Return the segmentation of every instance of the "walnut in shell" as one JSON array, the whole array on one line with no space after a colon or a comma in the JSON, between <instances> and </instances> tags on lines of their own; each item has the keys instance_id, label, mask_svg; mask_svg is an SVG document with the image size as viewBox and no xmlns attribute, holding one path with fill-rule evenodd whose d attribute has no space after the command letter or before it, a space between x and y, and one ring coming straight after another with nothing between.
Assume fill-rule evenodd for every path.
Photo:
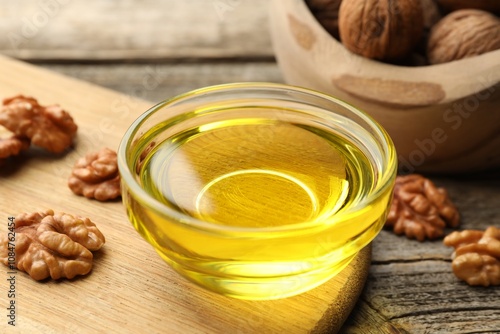
<instances>
[{"instance_id":1,"label":"walnut in shell","mask_svg":"<svg viewBox=\"0 0 500 334\"><path fill-rule=\"evenodd\" d=\"M47 150L53 153L61 153L65 150L70 147L76 134L77 126L70 115L60 107L56 105L44 107L39 104L34 98L20 95L4 100L2 109L0 111L0 125L2 125L19 137L24 137L30 139L31 143Z\"/></svg>"},{"instance_id":2,"label":"walnut in shell","mask_svg":"<svg viewBox=\"0 0 500 334\"><path fill-rule=\"evenodd\" d=\"M478 55L500 49L500 20L495 16L485 11L468 9L454 11L441 19L431 30L427 46L427 54L430 64L436 64L443 63Z\"/></svg>"},{"instance_id":3,"label":"walnut in shell","mask_svg":"<svg viewBox=\"0 0 500 334\"><path fill-rule=\"evenodd\" d=\"M432 26L436 24L442 17L441 13L435 0L421 0L423 13L423 20L424 30L426 31L430 30Z\"/></svg>"},{"instance_id":4,"label":"walnut in shell","mask_svg":"<svg viewBox=\"0 0 500 334\"><path fill-rule=\"evenodd\" d=\"M432 181L418 174L412 174L404 176L397 176L394 188L394 196L385 225L386 228L392 228L397 235L404 234L410 239L414 238L420 241L427 239L434 239L443 237L445 227L456 227L459 223L459 215L458 211L449 198L445 188L437 188Z\"/></svg>"},{"instance_id":5,"label":"walnut in shell","mask_svg":"<svg viewBox=\"0 0 500 334\"><path fill-rule=\"evenodd\" d=\"M439 5L444 9L448 11L453 11L461 9L478 9L493 12L500 13L500 1L496 0L436 0Z\"/></svg>"},{"instance_id":6,"label":"walnut in shell","mask_svg":"<svg viewBox=\"0 0 500 334\"><path fill-rule=\"evenodd\" d=\"M337 39L341 37L339 35L338 20L339 10L342 0L306 0L306 3L317 20L324 28L330 34Z\"/></svg>"},{"instance_id":7,"label":"walnut in shell","mask_svg":"<svg viewBox=\"0 0 500 334\"><path fill-rule=\"evenodd\" d=\"M120 178L117 165L117 156L116 152L108 148L104 148L98 152L92 152L77 160L74 167L71 175L68 180L68 186L75 194L103 201L114 199L120 196Z\"/></svg>"},{"instance_id":8,"label":"walnut in shell","mask_svg":"<svg viewBox=\"0 0 500 334\"><path fill-rule=\"evenodd\" d=\"M401 0L397 1L383 0L350 0L341 2L339 13L339 30L342 43L352 52L369 58L381 60L390 60L403 58L411 52L420 39L424 30L423 19L423 12L421 0Z\"/></svg>"},{"instance_id":9,"label":"walnut in shell","mask_svg":"<svg viewBox=\"0 0 500 334\"><path fill-rule=\"evenodd\" d=\"M500 229L492 226L485 231L471 230L467 230L459 232L454 232L444 238L444 244L455 249L453 256L452 267L454 274L460 279L465 281L470 285L479 285L483 286L500 285Z\"/></svg>"},{"instance_id":10,"label":"walnut in shell","mask_svg":"<svg viewBox=\"0 0 500 334\"><path fill-rule=\"evenodd\" d=\"M54 210L47 210L43 212L27 213L19 215L15 218L15 261L17 269L27 272L34 280L42 280L49 277L56 279L65 277L71 279L78 275L85 275L89 273L92 267L93 255L91 251L96 251L100 249L106 240L94 223L87 218L83 218L63 213L54 214ZM8 255L13 243L9 241L7 235L1 235L0 240L0 261L9 266Z\"/></svg>"}]
</instances>

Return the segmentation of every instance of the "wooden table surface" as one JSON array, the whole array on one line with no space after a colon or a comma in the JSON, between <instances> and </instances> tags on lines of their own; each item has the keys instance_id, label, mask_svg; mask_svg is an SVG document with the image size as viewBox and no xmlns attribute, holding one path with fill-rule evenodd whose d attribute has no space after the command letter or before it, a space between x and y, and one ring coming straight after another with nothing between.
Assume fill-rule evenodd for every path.
<instances>
[{"instance_id":1,"label":"wooden table surface","mask_svg":"<svg viewBox=\"0 0 500 334\"><path fill-rule=\"evenodd\" d=\"M121 1L91 0L87 1L55 0L36 1L22 0L12 1L0 0L0 53L37 64L48 69L104 86L154 103L177 94L208 85L238 81L259 81L284 82L274 59L268 31L266 0L165 0ZM457 280L451 272L450 250L439 241L418 243L383 230L373 243L372 263L367 283L357 305L342 329L342 333L484 333L500 332L500 287L471 287ZM446 187L461 213L461 229L483 229L490 225L500 226L500 172L464 176L428 175L436 184Z\"/></svg>"}]
</instances>

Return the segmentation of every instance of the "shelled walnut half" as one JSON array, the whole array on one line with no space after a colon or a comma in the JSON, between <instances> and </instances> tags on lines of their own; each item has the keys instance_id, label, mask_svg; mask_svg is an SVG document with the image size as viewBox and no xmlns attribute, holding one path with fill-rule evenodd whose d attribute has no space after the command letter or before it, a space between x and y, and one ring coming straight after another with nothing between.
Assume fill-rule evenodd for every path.
<instances>
[{"instance_id":1,"label":"shelled walnut half","mask_svg":"<svg viewBox=\"0 0 500 334\"><path fill-rule=\"evenodd\" d=\"M97 152L91 152L76 161L71 175L68 180L68 187L76 194L102 201L106 201L114 199L120 196L120 177L117 165L117 156L116 152L108 148L104 148Z\"/></svg>"},{"instance_id":2,"label":"shelled walnut half","mask_svg":"<svg viewBox=\"0 0 500 334\"><path fill-rule=\"evenodd\" d=\"M386 228L392 228L396 234L405 234L409 239L414 238L420 241L427 239L435 239L443 237L445 227L456 227L459 223L459 215L458 211L449 198L445 188L437 188L432 181L418 174L409 174L411 175L398 176L395 183L393 200L385 225Z\"/></svg>"},{"instance_id":3,"label":"shelled walnut half","mask_svg":"<svg viewBox=\"0 0 500 334\"><path fill-rule=\"evenodd\" d=\"M466 230L459 232L453 232L444 239L444 245L456 248L453 256L452 267L454 274L460 279L465 281L470 285L479 285L483 286L500 285L500 229L492 226L483 231L473 230Z\"/></svg>"},{"instance_id":4,"label":"shelled walnut half","mask_svg":"<svg viewBox=\"0 0 500 334\"><path fill-rule=\"evenodd\" d=\"M15 224L14 231L0 237L0 261L8 266L12 265L11 261L14 257L16 266L19 270L27 272L34 280L42 280L49 277L56 279L65 277L71 279L78 275L85 275L89 273L92 267L93 255L91 251L98 251L105 242L105 238L93 222L87 218L83 218L64 213L55 214L52 209L40 212L19 214L14 220ZM16 255L11 257L12 253ZM15 240L11 239L15 236Z\"/></svg>"},{"instance_id":5,"label":"shelled walnut half","mask_svg":"<svg viewBox=\"0 0 500 334\"><path fill-rule=\"evenodd\" d=\"M33 145L43 148L52 153L61 153L71 146L77 131L77 126L70 114L57 105L45 106L41 106L35 98L19 95L10 98L4 99L2 108L0 110L0 124L12 132L17 136L29 139Z\"/></svg>"},{"instance_id":6,"label":"shelled walnut half","mask_svg":"<svg viewBox=\"0 0 500 334\"><path fill-rule=\"evenodd\" d=\"M30 143L28 139L20 137L14 135L10 135L4 138L0 132L0 166L4 164L8 157L19 155L21 152L29 148Z\"/></svg>"}]
</instances>

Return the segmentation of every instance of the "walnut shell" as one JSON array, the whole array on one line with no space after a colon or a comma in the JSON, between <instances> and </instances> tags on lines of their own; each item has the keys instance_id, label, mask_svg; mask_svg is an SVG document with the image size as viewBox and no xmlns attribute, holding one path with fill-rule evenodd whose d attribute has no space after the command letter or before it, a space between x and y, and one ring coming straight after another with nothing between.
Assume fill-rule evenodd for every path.
<instances>
[{"instance_id":1,"label":"walnut shell","mask_svg":"<svg viewBox=\"0 0 500 334\"><path fill-rule=\"evenodd\" d=\"M436 24L431 31L427 47L427 56L431 64L437 64L465 58L500 49L500 20L493 15L485 11L469 9L464 9L453 12L447 15Z\"/></svg>"},{"instance_id":2,"label":"walnut shell","mask_svg":"<svg viewBox=\"0 0 500 334\"><path fill-rule=\"evenodd\" d=\"M338 39L340 38L338 28L338 16L340 5L342 0L306 0L306 3L314 16L327 32L331 34L334 38Z\"/></svg>"},{"instance_id":3,"label":"walnut shell","mask_svg":"<svg viewBox=\"0 0 500 334\"><path fill-rule=\"evenodd\" d=\"M397 1L383 0L350 0L341 2L339 13L339 30L342 43L352 52L369 58L381 60L390 60L403 58L411 52L422 36L423 30L423 12L421 0L401 0Z\"/></svg>"},{"instance_id":4,"label":"walnut shell","mask_svg":"<svg viewBox=\"0 0 500 334\"><path fill-rule=\"evenodd\" d=\"M434 0L421 0L423 12L423 17L424 29L427 31L431 29L433 25L435 25L442 17L441 13L437 4Z\"/></svg>"},{"instance_id":5,"label":"walnut shell","mask_svg":"<svg viewBox=\"0 0 500 334\"><path fill-rule=\"evenodd\" d=\"M500 12L500 1L496 0L436 0L439 5L446 11L453 11L461 9L479 9L492 12Z\"/></svg>"}]
</instances>

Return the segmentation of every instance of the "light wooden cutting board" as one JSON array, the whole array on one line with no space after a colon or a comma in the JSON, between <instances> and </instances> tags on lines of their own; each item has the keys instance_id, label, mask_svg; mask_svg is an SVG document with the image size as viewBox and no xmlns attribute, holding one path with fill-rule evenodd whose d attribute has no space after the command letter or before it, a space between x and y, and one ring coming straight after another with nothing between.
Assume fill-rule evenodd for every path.
<instances>
[{"instance_id":1,"label":"light wooden cutting board","mask_svg":"<svg viewBox=\"0 0 500 334\"><path fill-rule=\"evenodd\" d=\"M116 149L124 132L131 122L152 104L87 83L68 78L27 64L0 56L0 99L21 93L37 98L42 105L58 104L71 113L79 127L75 149L64 156L55 157L33 149L16 161L17 165L0 168L0 230L3 234L7 230L8 216L47 208L87 217L94 221L106 237L106 245L94 256L94 266L90 275L72 280L36 282L23 272L15 273L16 327L8 326L7 309L10 298L6 297L9 289L7 268L2 265L0 273L0 333L49 333L289 333L328 332L338 330L354 305L365 282L370 260L370 249L366 248L347 268L334 279L307 293L287 299L261 302L236 300L203 290L177 275L137 233L127 219L121 202L102 203L74 195L67 186L66 182L75 160L90 151L97 150L105 146Z\"/></svg>"}]
</instances>

